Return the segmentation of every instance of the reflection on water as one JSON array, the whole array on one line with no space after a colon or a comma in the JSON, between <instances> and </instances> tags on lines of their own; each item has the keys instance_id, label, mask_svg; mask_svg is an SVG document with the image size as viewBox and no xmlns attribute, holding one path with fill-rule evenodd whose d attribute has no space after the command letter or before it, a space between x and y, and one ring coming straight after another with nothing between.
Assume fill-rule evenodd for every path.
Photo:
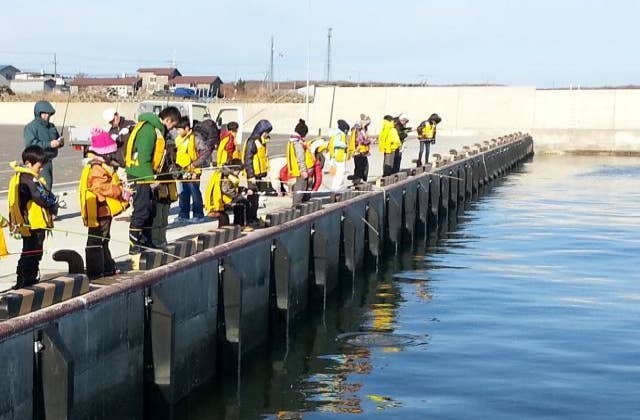
<instances>
[{"instance_id":1,"label":"reflection on water","mask_svg":"<svg viewBox=\"0 0 640 420\"><path fill-rule=\"evenodd\" d=\"M239 386L226 381L214 389L203 391L184 404L178 417L188 419L231 418L331 418L338 414L357 414L360 419L380 414L394 418L518 418L545 417L568 418L638 418L640 414L640 278L636 267L640 250L640 160L634 158L568 157L537 157L534 162L497 184L490 193L471 205L454 230L437 239L417 240L415 247L385 261L380 272L357 280L354 291L349 280L323 313L313 314L296 328L287 347L273 345L244 366Z\"/></svg>"}]
</instances>

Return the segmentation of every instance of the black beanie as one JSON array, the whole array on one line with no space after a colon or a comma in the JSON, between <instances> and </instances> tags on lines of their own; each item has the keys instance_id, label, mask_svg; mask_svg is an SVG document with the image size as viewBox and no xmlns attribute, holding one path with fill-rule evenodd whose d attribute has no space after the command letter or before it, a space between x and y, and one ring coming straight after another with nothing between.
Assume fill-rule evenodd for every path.
<instances>
[{"instance_id":1,"label":"black beanie","mask_svg":"<svg viewBox=\"0 0 640 420\"><path fill-rule=\"evenodd\" d=\"M337 122L339 130L340 130L346 134L349 131L350 127L348 123L344 120L338 120Z\"/></svg>"},{"instance_id":2,"label":"black beanie","mask_svg":"<svg viewBox=\"0 0 640 420\"><path fill-rule=\"evenodd\" d=\"M304 120L302 119L301 118L296 126L294 131L302 137L306 137L306 134L307 136L309 130Z\"/></svg>"}]
</instances>

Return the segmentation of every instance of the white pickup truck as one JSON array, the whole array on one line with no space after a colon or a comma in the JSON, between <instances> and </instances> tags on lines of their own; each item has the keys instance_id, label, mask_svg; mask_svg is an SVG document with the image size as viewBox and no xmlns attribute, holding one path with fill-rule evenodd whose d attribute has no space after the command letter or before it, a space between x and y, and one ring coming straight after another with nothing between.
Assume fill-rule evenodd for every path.
<instances>
[{"instance_id":1,"label":"white pickup truck","mask_svg":"<svg viewBox=\"0 0 640 420\"><path fill-rule=\"evenodd\" d=\"M173 106L177 108L183 116L188 116L193 127L194 121L201 121L212 116L207 104L196 102L172 101L158 101L150 100L141 102L138 106L136 118L141 114L151 112L158 114L167 106ZM215 120L219 129L225 128L226 124L232 121L236 121L239 126L236 141L238 147L242 147L243 135L243 113L242 108L231 106L223 106L218 109ZM74 126L70 128L70 138L69 143L76 150L84 152L90 145L91 127L84 126L80 127Z\"/></svg>"}]
</instances>

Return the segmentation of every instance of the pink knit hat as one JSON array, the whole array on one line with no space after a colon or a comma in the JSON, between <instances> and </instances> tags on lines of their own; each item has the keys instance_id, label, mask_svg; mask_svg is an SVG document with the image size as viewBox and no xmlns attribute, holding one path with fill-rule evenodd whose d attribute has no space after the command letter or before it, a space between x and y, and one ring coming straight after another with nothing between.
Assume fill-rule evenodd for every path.
<instances>
[{"instance_id":1,"label":"pink knit hat","mask_svg":"<svg viewBox=\"0 0 640 420\"><path fill-rule=\"evenodd\" d=\"M100 155L106 155L117 151L117 144L112 138L110 134L104 130L97 128L91 129L91 145L90 150Z\"/></svg>"}]
</instances>

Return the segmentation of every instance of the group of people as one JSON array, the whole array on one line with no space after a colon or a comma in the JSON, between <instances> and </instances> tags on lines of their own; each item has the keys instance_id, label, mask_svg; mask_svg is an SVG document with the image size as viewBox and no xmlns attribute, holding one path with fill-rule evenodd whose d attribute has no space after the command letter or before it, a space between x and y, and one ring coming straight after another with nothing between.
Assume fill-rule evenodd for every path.
<instances>
[{"instance_id":1,"label":"group of people","mask_svg":"<svg viewBox=\"0 0 640 420\"><path fill-rule=\"evenodd\" d=\"M105 110L103 117L107 127L91 129L91 144L85 152L79 187L82 221L88 229L87 252L102 254L104 270L96 276L117 274L118 270L109 250L110 232L113 219L132 205L128 237L130 254L137 254L146 249L163 249L166 245L166 232L171 203L179 201L178 223L201 222L214 217L221 227L230 223L228 211L233 213L235 223L250 231L257 226L260 193L292 194L294 205L309 198L309 192L320 190L325 172L333 175L329 190L342 189L346 178L356 183L368 181L371 140L368 131L372 120L363 113L352 127L344 120L337 120L337 129L330 132L328 140L320 137L308 139L309 128L301 118L286 146L286 164L277 172L278 182L270 178L268 145L273 128L269 120L260 120L241 147L236 142L239 125L231 121L219 131L216 123L209 119L192 124L188 116L182 116L177 108L170 106L158 113L142 113L136 122L127 120L114 109ZM25 149L22 153L22 164L11 163L15 173L9 185L9 219L13 234L22 238L23 246L17 269L17 288L37 283L45 236L51 232L60 204L51 189L53 181L53 160L65 142L51 120L56 111L47 101L39 101L34 107L35 119L24 128ZM407 120L386 116L379 138L380 148L384 155L384 175L399 171L402 145L408 134ZM434 140L439 117L435 114L417 128L421 146L417 164L421 164L423 156L428 160L429 146ZM211 164L216 163L203 196L200 187L202 168ZM347 164L353 158L353 175L346 176ZM171 134L175 143L167 142Z\"/></svg>"}]
</instances>

